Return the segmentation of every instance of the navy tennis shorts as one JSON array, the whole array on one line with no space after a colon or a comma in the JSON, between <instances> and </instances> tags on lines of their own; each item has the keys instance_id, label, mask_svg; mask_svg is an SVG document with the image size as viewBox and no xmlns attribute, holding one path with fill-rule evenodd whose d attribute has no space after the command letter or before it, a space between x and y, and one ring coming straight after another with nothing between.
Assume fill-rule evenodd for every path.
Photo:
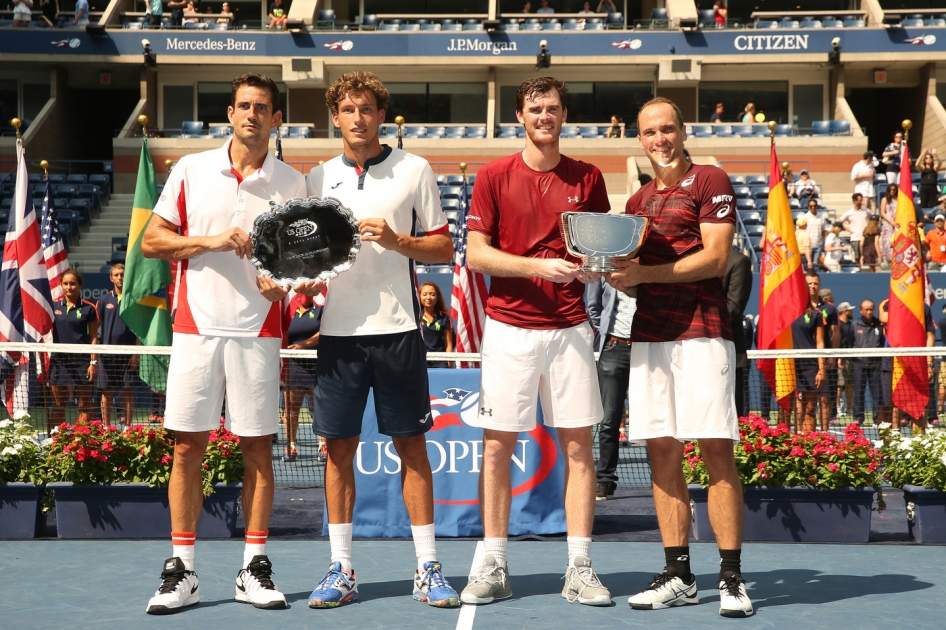
<instances>
[{"instance_id":1,"label":"navy tennis shorts","mask_svg":"<svg viewBox=\"0 0 946 630\"><path fill-rule=\"evenodd\" d=\"M59 386L77 386L92 385L88 377L88 370L90 363L90 355L84 354L56 353L52 352L50 358L50 365L49 384Z\"/></svg>"},{"instance_id":2,"label":"navy tennis shorts","mask_svg":"<svg viewBox=\"0 0 946 630\"><path fill-rule=\"evenodd\" d=\"M332 439L345 439L360 435L369 391L373 390L379 433L393 437L411 437L425 433L433 426L430 404L425 345L417 329L402 333L345 337L322 336L318 346L317 380L314 397L313 430L317 435Z\"/></svg>"},{"instance_id":3,"label":"navy tennis shorts","mask_svg":"<svg viewBox=\"0 0 946 630\"><path fill-rule=\"evenodd\" d=\"M140 385L138 374L138 367L130 367L131 355L110 355L104 354L99 356L99 372L105 376L100 381L100 387L104 389L127 388L132 388Z\"/></svg>"}]
</instances>

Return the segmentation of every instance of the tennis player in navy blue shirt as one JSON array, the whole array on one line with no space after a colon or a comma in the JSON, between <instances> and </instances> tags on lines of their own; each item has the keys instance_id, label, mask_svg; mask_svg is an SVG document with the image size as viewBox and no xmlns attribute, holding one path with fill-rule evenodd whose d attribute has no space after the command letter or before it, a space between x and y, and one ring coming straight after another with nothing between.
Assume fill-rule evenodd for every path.
<instances>
[{"instance_id":1,"label":"tennis player in navy blue shirt","mask_svg":"<svg viewBox=\"0 0 946 630\"><path fill-rule=\"evenodd\" d=\"M92 386L97 374L97 358L95 354L54 353L50 354L49 381L52 388L55 404L47 420L47 430L65 421L65 405L75 396L80 418L88 418L93 411ZM81 299L82 277L77 271L67 270L61 278L64 299L53 304L54 317L53 342L63 344L96 344L99 321L95 306L92 302Z\"/></svg>"},{"instance_id":2,"label":"tennis player in navy blue shirt","mask_svg":"<svg viewBox=\"0 0 946 630\"><path fill-rule=\"evenodd\" d=\"M134 409L134 389L140 382L137 375L138 363L138 355L121 355L103 354L100 359L101 367L99 371L98 386L102 389L101 410L103 421L111 424L112 404L117 389L121 390L124 412L124 416L119 418L120 422L132 424ZM114 289L102 295L96 303L96 309L100 318L98 337L98 343L105 345L140 345L137 337L127 327L119 316L124 274L124 264L118 263L111 267L109 277Z\"/></svg>"}]
</instances>

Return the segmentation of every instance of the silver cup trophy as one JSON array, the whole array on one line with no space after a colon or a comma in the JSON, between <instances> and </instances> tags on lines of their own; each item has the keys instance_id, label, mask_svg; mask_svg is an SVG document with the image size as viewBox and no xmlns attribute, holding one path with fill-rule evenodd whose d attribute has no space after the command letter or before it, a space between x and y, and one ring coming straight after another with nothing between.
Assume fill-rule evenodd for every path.
<instances>
[{"instance_id":1,"label":"silver cup trophy","mask_svg":"<svg viewBox=\"0 0 946 630\"><path fill-rule=\"evenodd\" d=\"M607 273L618 270L612 265L612 258L616 257L631 256L637 253L646 238L649 228L649 220L642 216L622 214L578 212L566 212L561 215L563 235L567 251L581 260L583 271Z\"/></svg>"},{"instance_id":2,"label":"silver cup trophy","mask_svg":"<svg viewBox=\"0 0 946 630\"><path fill-rule=\"evenodd\" d=\"M260 275L271 276L278 285L290 286L309 280L324 281L332 278L351 267L361 246L361 237L352 212L335 199L312 197L306 199L294 198L255 219L251 239L254 250L251 260Z\"/></svg>"}]
</instances>

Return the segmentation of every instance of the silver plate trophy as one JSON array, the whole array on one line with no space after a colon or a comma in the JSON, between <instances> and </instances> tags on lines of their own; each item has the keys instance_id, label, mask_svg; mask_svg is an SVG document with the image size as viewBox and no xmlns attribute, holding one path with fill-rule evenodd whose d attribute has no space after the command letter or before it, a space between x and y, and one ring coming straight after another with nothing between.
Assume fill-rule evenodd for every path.
<instances>
[{"instance_id":1,"label":"silver plate trophy","mask_svg":"<svg viewBox=\"0 0 946 630\"><path fill-rule=\"evenodd\" d=\"M335 199L311 197L306 199L296 198L290 199L270 212L256 217L251 238L254 251L250 259L260 275L271 276L278 285L291 286L309 280L326 281L351 267L361 246L361 237L352 212Z\"/></svg>"},{"instance_id":2,"label":"silver plate trophy","mask_svg":"<svg viewBox=\"0 0 946 630\"><path fill-rule=\"evenodd\" d=\"M563 235L568 252L582 260L582 271L609 273L617 270L610 261L614 257L630 256L636 254L646 238L649 227L649 220L642 216L622 214L578 212L566 212L561 215Z\"/></svg>"}]
</instances>

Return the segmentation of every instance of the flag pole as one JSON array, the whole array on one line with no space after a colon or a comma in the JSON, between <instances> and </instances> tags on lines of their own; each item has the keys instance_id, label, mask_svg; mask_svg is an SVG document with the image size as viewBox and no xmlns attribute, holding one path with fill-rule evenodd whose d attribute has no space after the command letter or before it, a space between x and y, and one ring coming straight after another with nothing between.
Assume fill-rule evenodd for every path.
<instances>
[{"instance_id":1,"label":"flag pole","mask_svg":"<svg viewBox=\"0 0 946 630\"><path fill-rule=\"evenodd\" d=\"M43 168L44 172L44 177L48 182L48 168L49 164L48 161L44 159L40 163L41 168Z\"/></svg>"},{"instance_id":2,"label":"flag pole","mask_svg":"<svg viewBox=\"0 0 946 630\"><path fill-rule=\"evenodd\" d=\"M147 124L149 120L147 116L142 114L138 116L137 121L141 128L141 134L143 138L147 137Z\"/></svg>"},{"instance_id":3,"label":"flag pole","mask_svg":"<svg viewBox=\"0 0 946 630\"><path fill-rule=\"evenodd\" d=\"M395 119L395 123L398 127L397 134L397 139L398 149L402 149L403 147L402 128L405 123L405 120L403 116L397 116Z\"/></svg>"},{"instance_id":4,"label":"flag pole","mask_svg":"<svg viewBox=\"0 0 946 630\"><path fill-rule=\"evenodd\" d=\"M172 170L174 163L170 158L169 158L165 160L165 164L168 174L170 174Z\"/></svg>"},{"instance_id":5,"label":"flag pole","mask_svg":"<svg viewBox=\"0 0 946 630\"><path fill-rule=\"evenodd\" d=\"M17 141L21 141L21 136L20 129L23 122L18 118L12 118L10 125L15 128Z\"/></svg>"},{"instance_id":6,"label":"flag pole","mask_svg":"<svg viewBox=\"0 0 946 630\"><path fill-rule=\"evenodd\" d=\"M904 119L901 124L904 131L904 143L908 143L909 132L913 125L912 120L908 119Z\"/></svg>"}]
</instances>

